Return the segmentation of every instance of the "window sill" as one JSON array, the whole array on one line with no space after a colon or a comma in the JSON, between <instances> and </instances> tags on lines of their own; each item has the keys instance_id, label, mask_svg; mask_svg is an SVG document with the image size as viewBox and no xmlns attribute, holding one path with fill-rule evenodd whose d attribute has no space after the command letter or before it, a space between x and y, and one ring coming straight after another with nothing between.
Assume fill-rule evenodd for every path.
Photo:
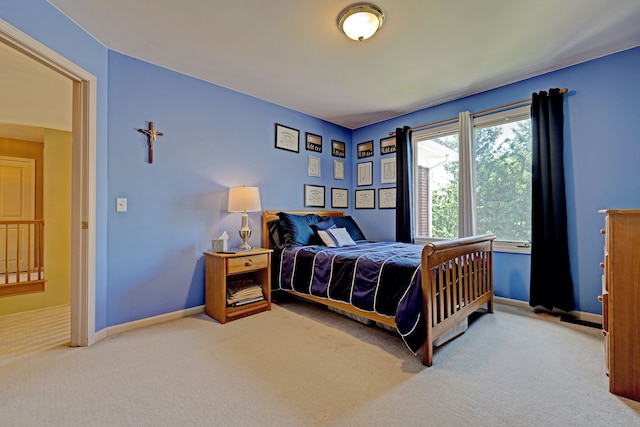
<instances>
[{"instance_id":1,"label":"window sill","mask_svg":"<svg viewBox=\"0 0 640 427\"><path fill-rule=\"evenodd\" d=\"M495 240L493 244L493 248L494 252L508 253L525 254L531 254L531 249L530 245L525 242L501 241ZM414 243L423 245L432 241L447 240L440 238L423 238L416 238Z\"/></svg>"}]
</instances>

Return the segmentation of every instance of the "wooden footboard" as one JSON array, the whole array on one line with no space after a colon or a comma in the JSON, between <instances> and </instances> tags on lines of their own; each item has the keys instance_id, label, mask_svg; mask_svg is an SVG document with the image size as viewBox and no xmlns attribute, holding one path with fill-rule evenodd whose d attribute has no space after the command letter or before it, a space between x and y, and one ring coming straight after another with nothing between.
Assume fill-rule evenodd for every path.
<instances>
[{"instance_id":1,"label":"wooden footboard","mask_svg":"<svg viewBox=\"0 0 640 427\"><path fill-rule=\"evenodd\" d=\"M433 342L476 310L486 303L488 312L493 312L493 294L492 245L495 235L482 235L470 237L432 242L426 244L422 252L422 281L423 303L426 327L426 338L423 345L423 365L432 366L433 352ZM291 291L286 291L299 297L342 310L378 322L395 327L395 320L372 312L366 312L348 304ZM263 211L263 239L264 247L269 247L268 222L278 218L276 210ZM313 211L289 211L284 212L299 215L311 213L328 216L343 216L344 212L331 210Z\"/></svg>"},{"instance_id":2,"label":"wooden footboard","mask_svg":"<svg viewBox=\"0 0 640 427\"><path fill-rule=\"evenodd\" d=\"M492 245L495 235L477 236L426 243L422 253L422 279L423 303L426 322L426 337L423 347L423 365L432 366L433 352L433 342L447 331L486 303L488 312L493 312L493 254Z\"/></svg>"}]
</instances>

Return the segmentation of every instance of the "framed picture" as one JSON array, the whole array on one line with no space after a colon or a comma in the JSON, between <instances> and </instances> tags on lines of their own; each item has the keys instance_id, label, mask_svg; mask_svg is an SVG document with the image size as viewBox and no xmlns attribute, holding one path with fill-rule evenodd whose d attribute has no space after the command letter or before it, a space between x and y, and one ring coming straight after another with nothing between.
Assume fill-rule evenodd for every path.
<instances>
[{"instance_id":1,"label":"framed picture","mask_svg":"<svg viewBox=\"0 0 640 427\"><path fill-rule=\"evenodd\" d=\"M378 188L378 203L379 209L396 209L396 187L391 188Z\"/></svg>"},{"instance_id":2,"label":"framed picture","mask_svg":"<svg viewBox=\"0 0 640 427\"><path fill-rule=\"evenodd\" d=\"M365 186L372 185L372 168L373 162L362 162L357 164L357 186Z\"/></svg>"},{"instance_id":3,"label":"framed picture","mask_svg":"<svg viewBox=\"0 0 640 427\"><path fill-rule=\"evenodd\" d=\"M358 159L362 158L371 157L374 155L374 144L372 139L371 141L369 141L357 144L357 155Z\"/></svg>"},{"instance_id":4,"label":"framed picture","mask_svg":"<svg viewBox=\"0 0 640 427\"><path fill-rule=\"evenodd\" d=\"M322 152L322 136L307 132L306 135L306 150L317 152Z\"/></svg>"},{"instance_id":5,"label":"framed picture","mask_svg":"<svg viewBox=\"0 0 640 427\"><path fill-rule=\"evenodd\" d=\"M355 190L355 209L375 209L375 189L368 189L366 190Z\"/></svg>"},{"instance_id":6,"label":"framed picture","mask_svg":"<svg viewBox=\"0 0 640 427\"><path fill-rule=\"evenodd\" d=\"M308 175L311 176L316 177L320 177L321 175L321 164L320 157L309 155L308 164Z\"/></svg>"},{"instance_id":7,"label":"framed picture","mask_svg":"<svg viewBox=\"0 0 640 427\"><path fill-rule=\"evenodd\" d=\"M396 158L395 156L391 158L385 158L381 159L381 184L390 183L396 183Z\"/></svg>"},{"instance_id":8,"label":"framed picture","mask_svg":"<svg viewBox=\"0 0 640 427\"><path fill-rule=\"evenodd\" d=\"M340 180L344 179L344 162L340 160L335 160L333 161L334 169L334 179L338 179Z\"/></svg>"},{"instance_id":9,"label":"framed picture","mask_svg":"<svg viewBox=\"0 0 640 427\"><path fill-rule=\"evenodd\" d=\"M337 157L345 158L346 156L346 152L345 143L340 141L334 140L332 140L332 156Z\"/></svg>"},{"instance_id":10,"label":"framed picture","mask_svg":"<svg viewBox=\"0 0 640 427\"><path fill-rule=\"evenodd\" d=\"M325 208L325 187L323 186L304 184L304 207L318 207Z\"/></svg>"},{"instance_id":11,"label":"framed picture","mask_svg":"<svg viewBox=\"0 0 640 427\"><path fill-rule=\"evenodd\" d=\"M348 189L340 188L331 188L331 208L348 208Z\"/></svg>"},{"instance_id":12,"label":"framed picture","mask_svg":"<svg viewBox=\"0 0 640 427\"><path fill-rule=\"evenodd\" d=\"M281 149L295 152L299 152L299 130L292 128L276 123L275 126L275 147Z\"/></svg>"},{"instance_id":13,"label":"framed picture","mask_svg":"<svg viewBox=\"0 0 640 427\"><path fill-rule=\"evenodd\" d=\"M380 151L381 155L392 154L396 152L396 140L395 136L391 136L393 137L389 137L381 139L380 140Z\"/></svg>"}]
</instances>

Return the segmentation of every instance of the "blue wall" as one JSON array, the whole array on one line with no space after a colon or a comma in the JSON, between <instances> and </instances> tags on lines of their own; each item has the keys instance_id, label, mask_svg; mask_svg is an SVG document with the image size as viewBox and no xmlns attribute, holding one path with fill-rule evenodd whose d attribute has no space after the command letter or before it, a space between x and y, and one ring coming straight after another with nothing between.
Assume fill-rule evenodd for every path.
<instances>
[{"instance_id":1,"label":"blue wall","mask_svg":"<svg viewBox=\"0 0 640 427\"><path fill-rule=\"evenodd\" d=\"M605 222L597 210L607 208L638 208L640 204L640 135L635 128L640 112L640 48L635 48L455 101L355 130L352 137L353 144L374 139L377 145L374 160L374 177L379 177L379 139L388 136L388 132L405 125L412 127L455 117L462 111L476 112L530 98L532 93L555 87L570 89L564 101L565 127L565 173L567 190L568 230L571 267L577 310L601 314L601 304L596 300L601 291L601 268L604 240L599 231ZM495 257L495 295L527 301L529 297L529 256L497 253ZM394 239L394 210L358 211L357 218L370 233L370 239ZM388 224L388 227L376 227L376 224Z\"/></svg>"},{"instance_id":2,"label":"blue wall","mask_svg":"<svg viewBox=\"0 0 640 427\"><path fill-rule=\"evenodd\" d=\"M640 47L352 131L309 116L107 50L43 0L5 0L0 10L0 18L12 24L98 77L97 189L96 330L138 319L204 304L204 273L202 252L210 248L211 239L228 230L232 245L238 244L239 214L226 213L227 187L238 185L259 185L263 209L303 209L303 183L326 186L326 207L330 208L330 187L350 188L349 211L358 221L369 239L394 239L394 210L353 210L357 143L374 139L374 172L374 188L380 188L379 140L399 126L413 126L458 116L458 111L478 111L528 98L534 92L552 87L568 87L571 91L565 97L566 172L570 252L578 310L600 314L599 295L603 239L599 232L604 222L597 209L640 206L640 182L636 163L640 155L639 137L632 127L640 109L640 87L636 76L640 66ZM495 268L496 295L527 301L528 297L529 256L513 254L496 254ZM300 130L301 145L299 154L274 148L274 123L280 123ZM304 132L322 135L321 178L307 176L309 151L304 148ZM346 180L334 180L330 143L333 138L347 143ZM145 127L150 120L165 134L156 141L153 165L148 163L144 136L135 129ZM260 213L250 213L250 227L255 231L249 242L257 246L261 240ZM127 197L129 212L115 212L115 197Z\"/></svg>"},{"instance_id":3,"label":"blue wall","mask_svg":"<svg viewBox=\"0 0 640 427\"><path fill-rule=\"evenodd\" d=\"M240 227L241 215L227 212L228 187L242 185L259 186L263 209L299 209L303 207L303 187L305 183L325 186L327 206L331 187L351 187L351 176L348 169L344 180L334 181L330 141L335 139L350 143L351 131L315 118L117 53L109 52L109 68L108 231L108 326L137 319L204 304L204 268L202 251L211 250L211 240L226 230L230 236L230 246L237 246L240 242L237 231ZM300 130L300 149L298 153L275 148L274 130L276 122ZM146 137L135 129L147 126L147 121L154 121L156 128L165 134L155 142L154 163L148 164ZM305 131L323 136L323 153L307 152L304 145ZM253 233L249 241L254 246L261 246L261 215L249 212L249 223ZM321 157L321 177L308 177L308 154ZM115 212L116 197L128 198L128 212Z\"/></svg>"}]
</instances>

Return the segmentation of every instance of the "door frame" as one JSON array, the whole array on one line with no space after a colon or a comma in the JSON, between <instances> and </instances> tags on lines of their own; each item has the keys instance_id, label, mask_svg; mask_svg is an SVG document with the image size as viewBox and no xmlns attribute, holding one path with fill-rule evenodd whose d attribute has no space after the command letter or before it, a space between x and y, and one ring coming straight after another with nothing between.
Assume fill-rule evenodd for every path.
<instances>
[{"instance_id":1,"label":"door frame","mask_svg":"<svg viewBox=\"0 0 640 427\"><path fill-rule=\"evenodd\" d=\"M71 269L71 346L89 346L98 340L95 328L95 277L96 243L96 111L97 78L93 75L0 18L0 41L64 76L72 80L72 162Z\"/></svg>"}]
</instances>

